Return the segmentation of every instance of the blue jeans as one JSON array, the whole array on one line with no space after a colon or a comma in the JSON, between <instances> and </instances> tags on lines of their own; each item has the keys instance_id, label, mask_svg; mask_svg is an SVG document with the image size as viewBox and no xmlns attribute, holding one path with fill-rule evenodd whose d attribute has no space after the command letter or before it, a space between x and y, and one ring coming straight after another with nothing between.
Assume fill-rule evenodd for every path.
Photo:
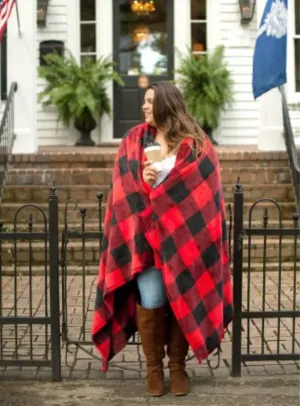
<instances>
[{"instance_id":1,"label":"blue jeans","mask_svg":"<svg viewBox=\"0 0 300 406\"><path fill-rule=\"evenodd\" d=\"M167 303L167 299L163 282L161 271L154 267L150 267L137 275L137 283L140 294L141 300L141 307L148 309L154 309L159 308L163 306Z\"/></svg>"}]
</instances>

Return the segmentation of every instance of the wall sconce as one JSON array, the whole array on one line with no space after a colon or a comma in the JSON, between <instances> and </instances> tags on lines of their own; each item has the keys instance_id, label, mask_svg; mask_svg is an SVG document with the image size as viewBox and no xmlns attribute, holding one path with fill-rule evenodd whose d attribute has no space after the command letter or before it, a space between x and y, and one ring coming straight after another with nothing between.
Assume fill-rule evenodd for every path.
<instances>
[{"instance_id":1,"label":"wall sconce","mask_svg":"<svg viewBox=\"0 0 300 406\"><path fill-rule=\"evenodd\" d=\"M38 26L45 26L46 24L47 11L48 7L49 0L37 0L37 22Z\"/></svg>"},{"instance_id":2,"label":"wall sconce","mask_svg":"<svg viewBox=\"0 0 300 406\"><path fill-rule=\"evenodd\" d=\"M252 21L254 14L256 2L256 0L239 0L240 9L241 15L241 22L242 24L246 24Z\"/></svg>"}]
</instances>

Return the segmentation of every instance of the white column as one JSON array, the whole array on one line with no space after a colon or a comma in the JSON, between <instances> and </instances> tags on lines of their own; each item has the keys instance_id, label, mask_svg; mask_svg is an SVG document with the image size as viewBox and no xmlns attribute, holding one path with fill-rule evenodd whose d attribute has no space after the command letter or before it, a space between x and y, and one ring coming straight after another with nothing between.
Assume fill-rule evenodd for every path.
<instances>
[{"instance_id":1,"label":"white column","mask_svg":"<svg viewBox=\"0 0 300 406\"><path fill-rule=\"evenodd\" d=\"M264 94L258 98L260 119L259 120L258 149L262 151L285 151L285 145L283 135L283 128L282 105L279 89L275 88ZM258 27L259 26L262 14L267 0L262 0L257 2Z\"/></svg>"},{"instance_id":2,"label":"white column","mask_svg":"<svg viewBox=\"0 0 300 406\"><path fill-rule=\"evenodd\" d=\"M106 57L109 56L113 59L113 0L97 0L96 16L97 24L97 57L104 56ZM114 142L119 143L119 140L113 140L113 119L104 114L100 122L100 139L102 143L110 142ZM108 96L111 102L112 115L113 113L113 82L111 81L107 86Z\"/></svg>"},{"instance_id":3,"label":"white column","mask_svg":"<svg viewBox=\"0 0 300 406\"><path fill-rule=\"evenodd\" d=\"M68 0L67 5L67 17L68 15L67 22L67 36L66 47L79 63L80 57L80 0ZM77 138L80 133L75 129L74 125L70 125L68 130L73 144L75 144Z\"/></svg>"},{"instance_id":4,"label":"white column","mask_svg":"<svg viewBox=\"0 0 300 406\"><path fill-rule=\"evenodd\" d=\"M191 35L190 18L191 10L190 5L190 1L174 0L174 68L175 70L179 68L180 62L176 50L177 48L181 52L185 53L187 48L191 43ZM175 80L178 79L178 74L174 73Z\"/></svg>"},{"instance_id":5,"label":"white column","mask_svg":"<svg viewBox=\"0 0 300 406\"><path fill-rule=\"evenodd\" d=\"M37 58L37 50L36 33L37 29L36 14L36 0L18 0L19 11L21 31L21 36L19 36L17 21L16 7L15 5L8 23L8 73L7 77L8 83L8 88L13 81L17 82L18 88L15 97L15 132L17 137L15 141L13 153L34 153L38 150L36 123L36 100Z\"/></svg>"}]
</instances>

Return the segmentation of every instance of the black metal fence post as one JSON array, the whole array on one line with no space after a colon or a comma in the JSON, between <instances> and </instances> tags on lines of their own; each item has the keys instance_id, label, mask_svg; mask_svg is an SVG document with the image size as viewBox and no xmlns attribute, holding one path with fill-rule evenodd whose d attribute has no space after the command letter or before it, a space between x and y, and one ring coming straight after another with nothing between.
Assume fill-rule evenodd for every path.
<instances>
[{"instance_id":1,"label":"black metal fence post","mask_svg":"<svg viewBox=\"0 0 300 406\"><path fill-rule=\"evenodd\" d=\"M243 221L244 197L241 183L239 178L236 185L234 197L234 236L233 259L233 288L234 310L234 315L232 329L233 327L232 336L232 367L231 374L233 377L237 377L241 376L241 349L242 327L242 281L243 259Z\"/></svg>"},{"instance_id":2,"label":"black metal fence post","mask_svg":"<svg viewBox=\"0 0 300 406\"><path fill-rule=\"evenodd\" d=\"M58 201L56 193L56 189L53 185L50 190L49 199L49 244L50 266L50 300L51 322L51 341L52 363L52 377L54 381L61 381L61 363L60 340L60 325L59 302L59 251L58 218Z\"/></svg>"}]
</instances>

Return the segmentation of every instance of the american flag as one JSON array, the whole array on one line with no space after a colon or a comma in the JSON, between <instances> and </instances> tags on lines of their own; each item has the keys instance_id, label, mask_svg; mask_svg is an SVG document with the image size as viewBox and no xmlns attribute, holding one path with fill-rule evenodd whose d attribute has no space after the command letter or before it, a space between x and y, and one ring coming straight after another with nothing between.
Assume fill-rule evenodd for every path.
<instances>
[{"instance_id":1,"label":"american flag","mask_svg":"<svg viewBox=\"0 0 300 406\"><path fill-rule=\"evenodd\" d=\"M1 41L9 18L15 2L15 0L0 0L0 41Z\"/></svg>"}]
</instances>

